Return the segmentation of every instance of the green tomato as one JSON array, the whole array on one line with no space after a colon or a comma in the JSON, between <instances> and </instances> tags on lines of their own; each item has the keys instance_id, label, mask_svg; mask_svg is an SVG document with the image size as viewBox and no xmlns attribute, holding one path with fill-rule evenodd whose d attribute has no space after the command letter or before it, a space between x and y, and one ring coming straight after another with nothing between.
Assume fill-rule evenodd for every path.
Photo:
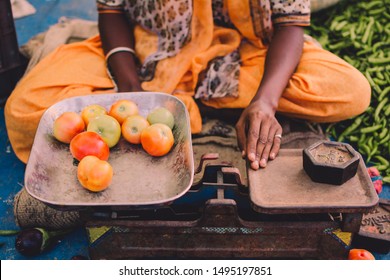
<instances>
[{"instance_id":1,"label":"green tomato","mask_svg":"<svg viewBox=\"0 0 390 280\"><path fill-rule=\"evenodd\" d=\"M148 114L147 119L150 124L160 123L165 124L172 130L174 126L174 117L172 113L167 109L163 107L159 107L155 109Z\"/></svg>"},{"instance_id":2,"label":"green tomato","mask_svg":"<svg viewBox=\"0 0 390 280\"><path fill-rule=\"evenodd\" d=\"M121 127L118 121L114 118L108 115L102 115L96 117L89 121L89 123L87 127L87 131L92 131L98 133L101 137L107 144L110 148L116 145L118 142L120 138L121 134Z\"/></svg>"}]
</instances>

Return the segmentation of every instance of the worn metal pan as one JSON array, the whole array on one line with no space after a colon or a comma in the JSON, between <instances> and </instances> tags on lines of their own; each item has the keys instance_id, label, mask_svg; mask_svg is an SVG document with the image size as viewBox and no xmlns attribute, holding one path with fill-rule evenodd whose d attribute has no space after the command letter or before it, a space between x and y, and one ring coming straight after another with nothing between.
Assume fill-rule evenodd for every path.
<instances>
[{"instance_id":1,"label":"worn metal pan","mask_svg":"<svg viewBox=\"0 0 390 280\"><path fill-rule=\"evenodd\" d=\"M317 213L365 213L370 211L375 208L379 201L379 197L376 193L363 161L361 157L356 175L342 185L333 185L322 183L317 183L311 180L303 168L302 149L281 149L278 156L275 160L269 162L266 168L255 171L248 168L249 191L254 210L261 213L274 214Z\"/></svg>"},{"instance_id":2,"label":"worn metal pan","mask_svg":"<svg viewBox=\"0 0 390 280\"><path fill-rule=\"evenodd\" d=\"M124 206L157 205L169 203L186 193L193 183L194 167L189 117L185 105L176 97L162 93L138 92L136 93L101 94L66 99L48 108L42 117L39 124L25 172L25 188L32 196L45 203L60 206L110 206L119 205ZM140 145L129 144L122 137L117 145L110 149L110 156L108 160L114 170L113 183L105 190L99 193L93 193L83 188L79 183L77 177L77 167L70 152L68 144L61 143L52 136L52 128L55 119L64 112L69 111L81 112L82 108L91 104L98 104L103 106L108 110L113 103L120 99L126 99L134 101L139 107L139 114L146 117L151 110L157 107L164 106L174 114L175 124L173 130L175 141L174 146L168 154L162 157L152 157L145 152Z\"/></svg>"}]
</instances>

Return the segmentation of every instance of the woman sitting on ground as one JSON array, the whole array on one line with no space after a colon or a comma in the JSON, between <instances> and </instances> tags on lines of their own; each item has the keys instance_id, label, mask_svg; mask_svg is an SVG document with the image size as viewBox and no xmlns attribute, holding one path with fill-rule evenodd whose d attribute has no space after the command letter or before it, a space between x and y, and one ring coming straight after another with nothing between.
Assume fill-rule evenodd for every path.
<instances>
[{"instance_id":1,"label":"woman sitting on ground","mask_svg":"<svg viewBox=\"0 0 390 280\"><path fill-rule=\"evenodd\" d=\"M229 108L243 109L236 127L239 148L255 170L267 166L267 161L276 157L280 147L282 129L275 116L277 112L283 115L318 122L334 122L346 119L362 113L370 103L370 86L362 74L340 58L323 49L304 35L303 27L310 25L310 0L174 0L146 1L124 0L97 0L100 34L84 41L61 46L41 61L21 80L8 100L5 109L6 124L10 141L15 152L21 161L27 162L37 127L41 116L47 108L57 102L70 97L111 92L156 91L174 95L184 102L190 114L192 134L201 132L201 114L197 102L214 109Z\"/></svg>"}]
</instances>

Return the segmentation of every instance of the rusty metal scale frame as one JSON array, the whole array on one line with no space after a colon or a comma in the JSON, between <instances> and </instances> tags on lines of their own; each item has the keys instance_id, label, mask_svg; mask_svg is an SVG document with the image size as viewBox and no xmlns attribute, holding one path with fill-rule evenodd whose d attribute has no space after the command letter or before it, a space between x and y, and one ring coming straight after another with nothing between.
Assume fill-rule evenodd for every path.
<instances>
[{"instance_id":1,"label":"rusty metal scale frame","mask_svg":"<svg viewBox=\"0 0 390 280\"><path fill-rule=\"evenodd\" d=\"M244 183L238 168L227 163L204 164L204 160L217 160L218 154L205 154L200 160L199 166L195 171L189 125L189 116L182 102L172 96L161 93L122 93L70 98L51 106L41 118L26 171L25 186L30 194L43 202L64 210L79 210L86 224L91 241L90 252L91 259L168 258L254 258L342 259L346 257L350 240L341 238L338 232L358 233L363 215L374 208L378 200L367 174L361 160L359 177L354 178L355 183L348 183L332 191L330 195L323 189L330 186L314 185L302 171L302 151L297 149L282 149L277 160L271 161L263 172L255 172L248 167L244 168L249 181ZM51 130L55 118L65 111L78 111L86 105L94 103L107 107L116 100L125 98L136 102L144 115L156 106L165 106L173 112L175 119L176 144L168 156L158 160L149 158L140 149L122 141L111 151L110 160L117 174L110 188L102 194L92 195L81 188L77 183L74 166L67 145L61 145L53 139ZM138 168L159 170L159 176L138 176L144 172L131 169L135 164ZM275 181L270 180L269 171L276 171ZM97 229L103 233L92 238L92 232ZM305 188L296 187L301 181L306 183ZM201 175L197 181L193 180L195 174ZM351 193L353 199L342 198ZM278 186L283 192L269 187ZM356 183L360 190L354 190ZM138 178L135 185L133 178ZM294 177L295 183L289 182Z\"/></svg>"},{"instance_id":2,"label":"rusty metal scale frame","mask_svg":"<svg viewBox=\"0 0 390 280\"><path fill-rule=\"evenodd\" d=\"M104 228L103 233L91 240L89 251L91 259L158 259L162 258L187 259L236 259L346 259L353 234L359 232L362 216L366 210L343 213L329 213L267 214L254 211L250 200L248 188L242 184L241 175L238 169L227 164L202 164L206 160L217 159L218 154L209 154L203 156L196 172L203 172L202 179L194 183L190 190L180 199L165 207L133 210L119 207L102 208L82 212L89 232ZM202 202L194 203L202 192L212 192L211 197ZM180 202L188 199L192 202L180 208ZM337 233L344 233L348 240L343 240ZM176 211L185 208L185 212Z\"/></svg>"}]
</instances>

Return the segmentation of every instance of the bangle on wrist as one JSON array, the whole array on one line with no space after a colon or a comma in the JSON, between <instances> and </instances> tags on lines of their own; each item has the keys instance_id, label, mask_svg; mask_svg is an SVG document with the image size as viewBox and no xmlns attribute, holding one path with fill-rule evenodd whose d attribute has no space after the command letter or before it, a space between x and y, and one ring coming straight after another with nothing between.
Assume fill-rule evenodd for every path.
<instances>
[{"instance_id":1,"label":"bangle on wrist","mask_svg":"<svg viewBox=\"0 0 390 280\"><path fill-rule=\"evenodd\" d=\"M117 47L112 49L106 54L105 59L107 62L109 58L114 54L120 52L128 52L133 54L134 56L135 54L135 53L134 49L127 47Z\"/></svg>"}]
</instances>

